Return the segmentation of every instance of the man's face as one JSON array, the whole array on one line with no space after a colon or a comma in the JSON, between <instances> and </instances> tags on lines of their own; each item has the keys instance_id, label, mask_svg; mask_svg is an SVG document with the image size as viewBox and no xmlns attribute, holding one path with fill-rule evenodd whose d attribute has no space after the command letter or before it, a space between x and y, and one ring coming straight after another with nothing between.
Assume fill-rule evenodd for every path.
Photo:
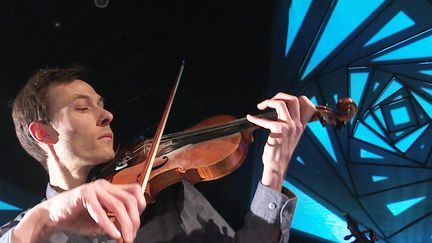
<instances>
[{"instance_id":1,"label":"man's face","mask_svg":"<svg viewBox=\"0 0 432 243\"><path fill-rule=\"evenodd\" d=\"M114 116L104 108L103 100L90 85L81 80L76 80L70 83L55 85L49 88L47 94L50 107L50 113L52 126L59 134L59 141L54 145L57 155L64 165L70 169L76 169L85 166L91 166L109 161L114 158L113 141L113 135L110 124Z\"/></svg>"}]
</instances>

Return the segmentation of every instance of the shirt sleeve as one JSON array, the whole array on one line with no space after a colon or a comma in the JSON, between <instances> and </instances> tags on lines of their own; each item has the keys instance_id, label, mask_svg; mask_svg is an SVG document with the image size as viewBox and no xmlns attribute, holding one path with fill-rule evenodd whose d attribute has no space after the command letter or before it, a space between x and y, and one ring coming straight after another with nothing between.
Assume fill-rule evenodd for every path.
<instances>
[{"instance_id":1,"label":"shirt sleeve","mask_svg":"<svg viewBox=\"0 0 432 243\"><path fill-rule=\"evenodd\" d=\"M13 228L10 229L3 234L0 238L0 243L12 243L12 232Z\"/></svg>"},{"instance_id":2,"label":"shirt sleeve","mask_svg":"<svg viewBox=\"0 0 432 243\"><path fill-rule=\"evenodd\" d=\"M184 193L179 194L183 196L178 201L179 215L181 219L181 224L189 240L193 242L204 242L208 243L217 242L243 242L247 243L262 242L288 242L290 232L290 228L297 199L295 195L287 189L281 193L265 186L260 183L257 188L249 211L245 217L243 227L235 232L232 229L203 196L193 186L188 183L184 183Z\"/></svg>"},{"instance_id":3,"label":"shirt sleeve","mask_svg":"<svg viewBox=\"0 0 432 243\"><path fill-rule=\"evenodd\" d=\"M16 220L13 221L11 221L4 225L0 227L0 243L12 243L12 234L13 228L20 222Z\"/></svg>"},{"instance_id":4,"label":"shirt sleeve","mask_svg":"<svg viewBox=\"0 0 432 243\"><path fill-rule=\"evenodd\" d=\"M15 219L7 223L0 227L0 243L12 242L12 232L14 227L21 221L24 216L30 209L26 209L28 210L23 211L17 215Z\"/></svg>"},{"instance_id":5,"label":"shirt sleeve","mask_svg":"<svg viewBox=\"0 0 432 243\"><path fill-rule=\"evenodd\" d=\"M290 229L297 200L295 194L285 188L282 193L278 192L259 183L251 205L250 211L245 218L244 227L236 233L236 241L241 242L288 242L289 239Z\"/></svg>"}]
</instances>

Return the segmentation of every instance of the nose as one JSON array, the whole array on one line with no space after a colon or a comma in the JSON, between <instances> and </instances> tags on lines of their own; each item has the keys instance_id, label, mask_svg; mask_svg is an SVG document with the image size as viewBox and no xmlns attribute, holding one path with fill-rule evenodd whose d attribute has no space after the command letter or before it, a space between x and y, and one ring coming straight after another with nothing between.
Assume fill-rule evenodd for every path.
<instances>
[{"instance_id":1,"label":"nose","mask_svg":"<svg viewBox=\"0 0 432 243\"><path fill-rule=\"evenodd\" d=\"M103 108L101 108L101 114L99 119L98 120L98 126L106 126L110 124L113 119L113 114L105 109Z\"/></svg>"}]
</instances>

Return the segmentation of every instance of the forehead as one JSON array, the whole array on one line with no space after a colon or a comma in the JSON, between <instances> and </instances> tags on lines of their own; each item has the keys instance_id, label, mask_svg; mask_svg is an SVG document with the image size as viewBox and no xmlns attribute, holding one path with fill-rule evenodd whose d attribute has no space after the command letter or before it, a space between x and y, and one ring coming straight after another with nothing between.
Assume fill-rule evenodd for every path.
<instances>
[{"instance_id":1,"label":"forehead","mask_svg":"<svg viewBox=\"0 0 432 243\"><path fill-rule=\"evenodd\" d=\"M101 97L89 84L82 80L75 80L68 83L56 84L50 87L47 92L48 103L50 104L50 110L65 106L69 104L75 100L79 98L87 97L87 99L93 100L97 102L102 99Z\"/></svg>"}]
</instances>

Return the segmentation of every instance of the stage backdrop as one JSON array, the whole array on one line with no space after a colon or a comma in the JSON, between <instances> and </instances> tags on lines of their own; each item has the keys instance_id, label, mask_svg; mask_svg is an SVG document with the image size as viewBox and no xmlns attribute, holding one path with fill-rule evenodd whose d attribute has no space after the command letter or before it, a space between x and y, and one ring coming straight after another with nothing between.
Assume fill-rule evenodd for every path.
<instances>
[{"instance_id":1,"label":"stage backdrop","mask_svg":"<svg viewBox=\"0 0 432 243\"><path fill-rule=\"evenodd\" d=\"M303 191L308 199L325 206L342 219L342 213L347 212L365 228L371 229L379 235L381 239L390 242L432 242L432 154L432 124L432 2L425 0L408 1L404 0L387 1L381 0L294 0L279 2L276 12L274 33L273 60L269 93L281 90L307 95L317 104L327 104L332 108L341 97L351 97L358 105L359 111L355 119L340 130L333 127L323 127L317 122L310 124L290 165L287 181ZM305 208L301 197L294 222L294 227L333 240L341 240L346 231L346 224L332 220L335 216L328 216L333 232L328 236L317 231L325 222L312 218L320 215L322 209ZM301 228L308 221L306 229Z\"/></svg>"}]
</instances>

